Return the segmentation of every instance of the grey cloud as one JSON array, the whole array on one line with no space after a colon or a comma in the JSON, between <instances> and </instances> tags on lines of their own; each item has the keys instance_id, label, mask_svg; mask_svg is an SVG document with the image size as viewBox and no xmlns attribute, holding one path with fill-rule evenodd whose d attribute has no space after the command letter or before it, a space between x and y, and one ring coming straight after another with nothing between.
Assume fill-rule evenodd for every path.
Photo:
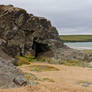
<instances>
[{"instance_id":1,"label":"grey cloud","mask_svg":"<svg viewBox=\"0 0 92 92\"><path fill-rule=\"evenodd\" d=\"M47 18L52 21L52 24L57 27L57 30L58 28L60 34L83 34L81 33L86 34L92 34L92 14L91 9L92 11L92 0L0 0L0 4L12 4L18 7L20 7L26 9L29 13L33 13L35 15L39 16L43 16Z\"/></svg>"}]
</instances>

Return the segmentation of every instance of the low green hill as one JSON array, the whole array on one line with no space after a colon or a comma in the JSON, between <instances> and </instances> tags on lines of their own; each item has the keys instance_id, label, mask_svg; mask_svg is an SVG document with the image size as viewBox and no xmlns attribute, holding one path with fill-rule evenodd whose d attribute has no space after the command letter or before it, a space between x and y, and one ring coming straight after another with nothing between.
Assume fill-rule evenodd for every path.
<instances>
[{"instance_id":1,"label":"low green hill","mask_svg":"<svg viewBox=\"0 0 92 92\"><path fill-rule=\"evenodd\" d=\"M92 35L63 35L61 36L60 34L60 38L65 42L92 42Z\"/></svg>"}]
</instances>

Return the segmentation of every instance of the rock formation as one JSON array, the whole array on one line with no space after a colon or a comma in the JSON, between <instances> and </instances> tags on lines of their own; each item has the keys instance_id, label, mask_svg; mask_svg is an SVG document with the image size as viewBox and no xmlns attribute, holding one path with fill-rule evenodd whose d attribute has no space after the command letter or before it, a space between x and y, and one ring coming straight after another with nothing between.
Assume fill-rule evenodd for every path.
<instances>
[{"instance_id":1,"label":"rock formation","mask_svg":"<svg viewBox=\"0 0 92 92\"><path fill-rule=\"evenodd\" d=\"M10 88L19 87L24 85L28 83L28 82L25 78L21 71L15 66L10 62L14 62L13 57L17 56L22 56L28 53L33 55L36 57L40 57L38 56L44 55L50 57L54 56L54 50L58 49L56 48L60 48L64 45L63 44L60 39L57 32L56 28L51 25L50 21L42 17L38 17L31 15L33 14L28 14L25 10L20 8L16 8L11 5L5 5L7 6L1 5L0 6L0 88ZM32 82L31 83L32 85Z\"/></svg>"},{"instance_id":2,"label":"rock formation","mask_svg":"<svg viewBox=\"0 0 92 92\"><path fill-rule=\"evenodd\" d=\"M15 66L9 62L5 61L4 59L0 58L0 88L13 88L22 86L27 84L27 80L26 79L20 70L15 67L17 66Z\"/></svg>"},{"instance_id":3,"label":"rock formation","mask_svg":"<svg viewBox=\"0 0 92 92\"><path fill-rule=\"evenodd\" d=\"M29 53L33 55L35 55L35 57L42 56L40 55L54 56L54 50L63 46L63 44L60 39L56 28L51 25L50 21L42 17L38 17L31 15L33 14L29 14L23 9L14 7L11 5L3 6L5 5L0 5L0 35L1 49L6 53L14 57L17 55L21 55L22 56L27 53Z\"/></svg>"},{"instance_id":4,"label":"rock formation","mask_svg":"<svg viewBox=\"0 0 92 92\"><path fill-rule=\"evenodd\" d=\"M86 60L88 56L84 53L83 52L71 49L64 45L60 38L59 37L58 33L56 28L51 25L50 21L42 17L38 17L31 14L28 14L24 9L13 7L15 6L10 5L4 6L5 5L0 5L0 49L2 49L6 54L11 56L14 57L18 55L18 56L22 56L28 53L34 55L35 57L44 56L55 58L53 59L58 63L62 61L65 57L65 61L66 60L76 59L82 61L86 58Z\"/></svg>"}]
</instances>

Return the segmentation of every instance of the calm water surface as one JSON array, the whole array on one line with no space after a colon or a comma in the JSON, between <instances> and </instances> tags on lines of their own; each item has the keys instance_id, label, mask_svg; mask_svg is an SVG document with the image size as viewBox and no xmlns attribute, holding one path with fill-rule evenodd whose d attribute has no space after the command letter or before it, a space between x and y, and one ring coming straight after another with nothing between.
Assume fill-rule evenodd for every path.
<instances>
[{"instance_id":1,"label":"calm water surface","mask_svg":"<svg viewBox=\"0 0 92 92\"><path fill-rule=\"evenodd\" d=\"M68 42L70 43L66 43L64 44L72 48L81 49L92 49L92 42Z\"/></svg>"}]
</instances>

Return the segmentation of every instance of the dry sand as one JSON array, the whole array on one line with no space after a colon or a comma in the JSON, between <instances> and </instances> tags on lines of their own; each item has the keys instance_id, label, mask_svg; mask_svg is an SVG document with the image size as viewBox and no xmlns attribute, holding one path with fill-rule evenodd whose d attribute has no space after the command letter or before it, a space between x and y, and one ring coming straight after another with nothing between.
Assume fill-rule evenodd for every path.
<instances>
[{"instance_id":1,"label":"dry sand","mask_svg":"<svg viewBox=\"0 0 92 92\"><path fill-rule=\"evenodd\" d=\"M37 77L42 78L49 78L54 80L56 82L47 82L49 81L40 82L37 86L31 87L24 87L13 89L0 90L0 92L92 92L92 86L91 84L87 87L81 85L84 85L85 83L92 83L92 68L88 68L76 67L68 66L58 65L54 65L43 63L32 63L36 65L38 64L39 65L48 65L56 67L59 69L60 69L60 71L56 71L40 72L31 72L32 73L36 75ZM25 67L27 66L23 66L19 68L26 72L29 72L31 71ZM82 84L79 84L80 83Z\"/></svg>"}]
</instances>

